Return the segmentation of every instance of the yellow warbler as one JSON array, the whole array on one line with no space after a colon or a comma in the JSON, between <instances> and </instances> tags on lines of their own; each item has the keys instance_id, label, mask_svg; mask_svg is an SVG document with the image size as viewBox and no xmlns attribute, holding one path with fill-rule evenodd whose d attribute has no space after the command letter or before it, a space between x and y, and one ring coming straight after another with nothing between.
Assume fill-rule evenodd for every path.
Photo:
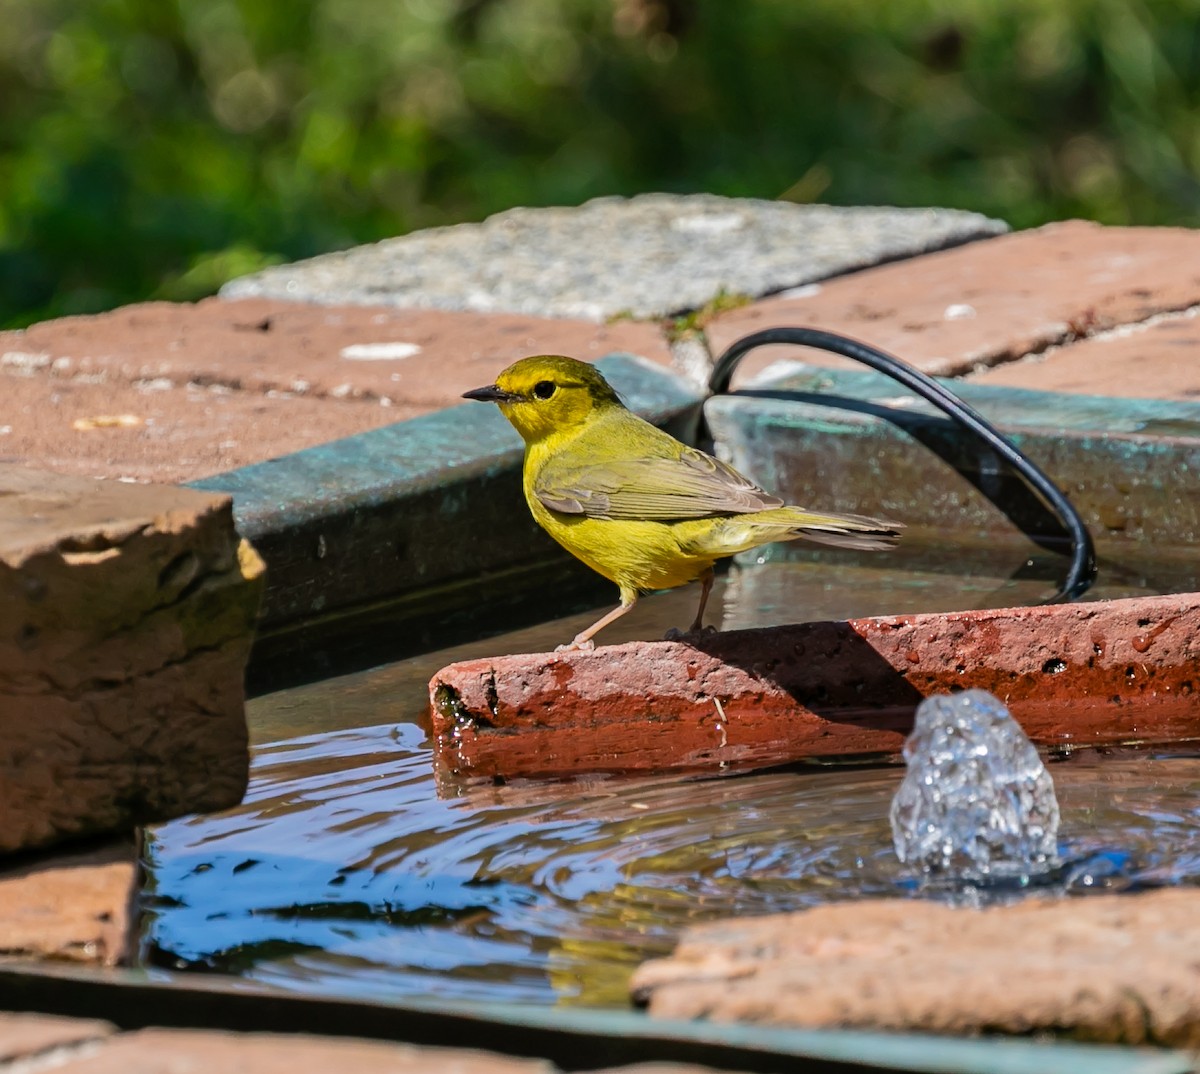
<instances>
[{"instance_id":1,"label":"yellow warbler","mask_svg":"<svg viewBox=\"0 0 1200 1074\"><path fill-rule=\"evenodd\" d=\"M600 373L590 365L562 356L533 356L518 361L500 373L494 384L463 393L465 398L494 402L525 441L523 490L534 519L565 549L619 587L620 605L559 649L591 648L593 635L632 608L641 592L675 587L698 579L702 584L699 609L690 630L700 630L716 560L771 542L798 538L859 549L885 549L895 544L899 524L869 517L815 513L785 504L718 459L686 445L629 411Z\"/></svg>"}]
</instances>

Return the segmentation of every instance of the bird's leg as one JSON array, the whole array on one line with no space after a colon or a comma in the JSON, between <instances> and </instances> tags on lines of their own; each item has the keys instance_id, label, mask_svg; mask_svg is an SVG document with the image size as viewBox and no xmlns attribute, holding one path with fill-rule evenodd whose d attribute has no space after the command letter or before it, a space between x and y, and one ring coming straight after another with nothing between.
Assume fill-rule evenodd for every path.
<instances>
[{"instance_id":1,"label":"bird's leg","mask_svg":"<svg viewBox=\"0 0 1200 1074\"><path fill-rule=\"evenodd\" d=\"M700 596L699 604L695 619L690 628L689 633L700 632L703 628L703 617L709 595L714 583L714 570L710 565L699 577L702 586Z\"/></svg>"},{"instance_id":2,"label":"bird's leg","mask_svg":"<svg viewBox=\"0 0 1200 1074\"><path fill-rule=\"evenodd\" d=\"M703 617L709 595L714 583L714 571L711 566L699 575L697 580L702 584L698 609L694 620L686 633L677 628L672 628L664 635L664 640L675 641L685 640L692 635L704 633ZM713 634L716 628L710 626L706 631Z\"/></svg>"},{"instance_id":3,"label":"bird's leg","mask_svg":"<svg viewBox=\"0 0 1200 1074\"><path fill-rule=\"evenodd\" d=\"M555 651L560 652L576 650L589 650L594 648L593 636L599 631L625 614L634 606L637 600L637 592L629 593L622 592L620 604L585 630L576 635L571 642L557 647Z\"/></svg>"}]
</instances>

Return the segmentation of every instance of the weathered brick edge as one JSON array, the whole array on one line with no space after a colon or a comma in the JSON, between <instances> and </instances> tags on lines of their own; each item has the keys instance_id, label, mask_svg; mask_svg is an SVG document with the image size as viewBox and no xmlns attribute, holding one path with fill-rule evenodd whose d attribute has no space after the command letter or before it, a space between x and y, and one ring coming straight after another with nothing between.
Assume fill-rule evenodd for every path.
<instances>
[{"instance_id":1,"label":"weathered brick edge","mask_svg":"<svg viewBox=\"0 0 1200 1074\"><path fill-rule=\"evenodd\" d=\"M682 642L639 642L580 652L504 656L456 663L441 670L430 682L436 763L455 776L500 779L567 776L586 772L741 771L819 757L898 752L920 699L931 694L978 687L1003 699L1031 738L1040 745L1084 746L1136 741L1166 741L1200 736L1200 593L1088 603L859 619L710 634Z\"/></svg>"},{"instance_id":2,"label":"weathered brick edge","mask_svg":"<svg viewBox=\"0 0 1200 1074\"><path fill-rule=\"evenodd\" d=\"M240 802L247 783L248 753L244 706L244 674L262 589L263 562L235 530L229 498L166 486L139 486L1 467L0 480L0 607L6 610L0 640L0 780L0 851L40 847L68 838L114 833L192 812L224 808Z\"/></svg>"}]
</instances>

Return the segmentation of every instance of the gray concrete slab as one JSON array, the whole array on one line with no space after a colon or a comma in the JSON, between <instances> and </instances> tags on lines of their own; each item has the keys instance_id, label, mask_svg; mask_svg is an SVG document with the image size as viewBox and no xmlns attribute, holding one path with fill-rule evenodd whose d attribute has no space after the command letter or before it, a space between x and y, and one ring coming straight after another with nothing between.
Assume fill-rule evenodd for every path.
<instances>
[{"instance_id":1,"label":"gray concrete slab","mask_svg":"<svg viewBox=\"0 0 1200 1074\"><path fill-rule=\"evenodd\" d=\"M428 230L263 271L228 283L220 294L228 298L265 297L317 303L347 303L517 313L602 320L623 315L646 319L699 308L721 293L760 297L854 270L1003 233L1008 225L975 213L944 209L848 208L699 195L644 194L633 198L601 197L578 207L514 208L477 223Z\"/></svg>"}]
</instances>

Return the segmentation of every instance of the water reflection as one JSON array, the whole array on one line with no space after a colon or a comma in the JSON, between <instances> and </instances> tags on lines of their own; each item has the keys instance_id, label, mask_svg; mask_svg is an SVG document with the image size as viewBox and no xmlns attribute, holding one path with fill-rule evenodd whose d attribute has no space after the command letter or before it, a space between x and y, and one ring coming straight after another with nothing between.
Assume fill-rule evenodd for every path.
<instances>
[{"instance_id":1,"label":"water reflection","mask_svg":"<svg viewBox=\"0 0 1200 1074\"><path fill-rule=\"evenodd\" d=\"M463 999L627 1005L627 976L642 959L668 952L681 927L702 920L799 908L834 899L910 893L892 847L888 810L902 767L819 767L712 780L591 778L568 783L461 788L457 797L438 799L425 727L426 682L447 661L492 653L546 650L595 618L588 614L257 699L248 710L256 746L250 792L239 809L158 827L149 836L142 956L148 965L237 973L297 990L364 997L443 996ZM1063 883L1073 890L1197 882L1200 877L1200 758L1130 753L1076 754L1052 767L1062 812ZM714 594L714 611L725 627L942 607L962 607L965 591L994 606L1021 602L1026 582L982 566L971 580L935 569L831 568L786 561L731 573ZM605 642L660 635L693 614L695 594L687 589L649 598L605 635ZM1109 573L1091 594L1113 596L1136 581Z\"/></svg>"},{"instance_id":2,"label":"water reflection","mask_svg":"<svg viewBox=\"0 0 1200 1074\"><path fill-rule=\"evenodd\" d=\"M690 923L729 915L769 913L848 897L904 894L905 876L892 851L887 809L902 772L899 767L810 769L715 780L596 780L571 786L480 788L456 799L438 800L422 730L411 722L305 737L259 748L251 794L237 811L159 827L148 844L152 875L145 924L145 957L154 965L216 969L301 990L366 997L436 995L460 998L625 1005L627 976L641 959L667 952L679 930ZM1075 890L1195 881L1200 872L1197 820L1200 760L1129 753L1115 756L1078 755L1053 767L1063 812L1063 847Z\"/></svg>"}]
</instances>

